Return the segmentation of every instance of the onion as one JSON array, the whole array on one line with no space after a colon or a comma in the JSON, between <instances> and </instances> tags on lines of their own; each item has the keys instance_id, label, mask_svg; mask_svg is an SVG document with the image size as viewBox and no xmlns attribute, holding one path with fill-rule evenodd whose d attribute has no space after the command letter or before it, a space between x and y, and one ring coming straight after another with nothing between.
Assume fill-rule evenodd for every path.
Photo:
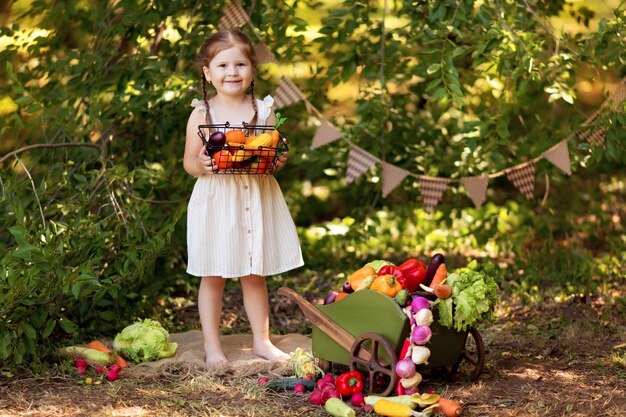
<instances>
[{"instance_id":1,"label":"onion","mask_svg":"<svg viewBox=\"0 0 626 417\"><path fill-rule=\"evenodd\" d=\"M413 317L415 324L421 326L430 326L430 325L433 321L433 315L430 309L422 309L415 313Z\"/></svg>"},{"instance_id":2,"label":"onion","mask_svg":"<svg viewBox=\"0 0 626 417\"><path fill-rule=\"evenodd\" d=\"M411 388L416 387L422 380L422 375L416 372L412 377L408 378L404 378L400 380L401 383L404 388Z\"/></svg>"},{"instance_id":3,"label":"onion","mask_svg":"<svg viewBox=\"0 0 626 417\"><path fill-rule=\"evenodd\" d=\"M395 369L397 375L401 378L408 378L412 377L415 373L416 369L415 365L411 359L411 358L407 357L397 362Z\"/></svg>"},{"instance_id":4,"label":"onion","mask_svg":"<svg viewBox=\"0 0 626 417\"><path fill-rule=\"evenodd\" d=\"M413 330L412 335L412 340L415 344L420 345L424 345L431 339L432 333L429 327L424 325L416 325Z\"/></svg>"},{"instance_id":5,"label":"onion","mask_svg":"<svg viewBox=\"0 0 626 417\"><path fill-rule=\"evenodd\" d=\"M414 314L418 312L419 310L424 309L430 309L430 305L428 299L425 298L420 296L414 296L411 302L411 310Z\"/></svg>"},{"instance_id":6,"label":"onion","mask_svg":"<svg viewBox=\"0 0 626 417\"><path fill-rule=\"evenodd\" d=\"M430 355L430 349L427 348L423 346L413 346L411 357L412 361L417 365L423 364L427 364L428 359Z\"/></svg>"}]
</instances>

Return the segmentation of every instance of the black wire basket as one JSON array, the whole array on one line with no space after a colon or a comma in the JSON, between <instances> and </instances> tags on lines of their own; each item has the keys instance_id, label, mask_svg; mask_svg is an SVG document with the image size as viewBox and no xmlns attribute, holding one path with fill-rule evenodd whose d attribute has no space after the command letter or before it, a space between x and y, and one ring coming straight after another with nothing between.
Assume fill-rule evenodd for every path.
<instances>
[{"instance_id":1,"label":"black wire basket","mask_svg":"<svg viewBox=\"0 0 626 417\"><path fill-rule=\"evenodd\" d=\"M222 174L273 174L276 170L276 163L279 156L288 150L287 140L273 125L255 125L244 123L240 126L231 126L228 122L224 124L206 124L198 126L198 134L204 144L206 154L212 156L214 160L212 172Z\"/></svg>"}]
</instances>

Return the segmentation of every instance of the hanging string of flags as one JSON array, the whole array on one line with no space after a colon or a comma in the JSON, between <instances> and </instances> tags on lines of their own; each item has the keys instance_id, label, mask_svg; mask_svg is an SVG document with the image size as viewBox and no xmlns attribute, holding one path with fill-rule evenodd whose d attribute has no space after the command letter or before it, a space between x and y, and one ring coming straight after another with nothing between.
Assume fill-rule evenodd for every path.
<instances>
[{"instance_id":1,"label":"hanging string of flags","mask_svg":"<svg viewBox=\"0 0 626 417\"><path fill-rule=\"evenodd\" d=\"M481 207L485 201L489 180L499 177L504 175L528 200L533 200L535 189L535 165L541 159L547 160L566 174L571 175L571 166L568 145L568 141L572 135L560 141L531 160L493 173L456 179L415 174L380 159L354 144L344 137L343 132L326 119L306 98L296 85L283 75L274 92L275 109L280 109L303 101L308 109L316 114L320 122L310 146L315 149L341 139L347 142L350 146L347 163L346 184L350 184L375 165L380 164L382 168L382 196L387 197L407 176L417 178L425 212L432 213L440 202L449 183L460 183L476 207ZM597 121L606 105L610 104L615 111L626 97L626 76L597 112L588 118L575 133L578 138L595 146L603 146L606 133L606 128L597 125ZM256 31L247 13L236 1L232 0L225 7L218 26L219 30L234 29L248 24L256 35ZM271 62L278 62L265 43L260 40L255 46L259 65Z\"/></svg>"}]
</instances>

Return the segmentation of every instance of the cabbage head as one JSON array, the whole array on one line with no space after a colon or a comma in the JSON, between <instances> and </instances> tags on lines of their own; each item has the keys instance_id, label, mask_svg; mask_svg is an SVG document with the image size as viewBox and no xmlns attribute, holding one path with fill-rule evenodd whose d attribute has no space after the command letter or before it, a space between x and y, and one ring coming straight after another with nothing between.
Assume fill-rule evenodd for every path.
<instances>
[{"instance_id":1,"label":"cabbage head","mask_svg":"<svg viewBox=\"0 0 626 417\"><path fill-rule=\"evenodd\" d=\"M391 262L384 260L373 260L364 265L366 266L370 266L374 268L377 273L383 266L388 265L393 266L395 265Z\"/></svg>"},{"instance_id":2,"label":"cabbage head","mask_svg":"<svg viewBox=\"0 0 626 417\"><path fill-rule=\"evenodd\" d=\"M113 347L116 352L132 362L137 363L156 360L171 357L175 355L178 344L168 341L169 333L161 325L158 321L148 319L144 319L128 326L117 334L113 342Z\"/></svg>"}]
</instances>

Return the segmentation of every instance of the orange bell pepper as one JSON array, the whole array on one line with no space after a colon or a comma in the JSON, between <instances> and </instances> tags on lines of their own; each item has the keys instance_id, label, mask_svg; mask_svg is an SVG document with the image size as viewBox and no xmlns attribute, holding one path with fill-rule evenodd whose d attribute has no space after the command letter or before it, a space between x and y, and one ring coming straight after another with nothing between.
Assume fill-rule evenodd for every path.
<instances>
[{"instance_id":1,"label":"orange bell pepper","mask_svg":"<svg viewBox=\"0 0 626 417\"><path fill-rule=\"evenodd\" d=\"M392 275L388 274L377 277L372 284L370 288L372 290L380 292L389 296L393 298L402 288L400 282Z\"/></svg>"},{"instance_id":2,"label":"orange bell pepper","mask_svg":"<svg viewBox=\"0 0 626 417\"><path fill-rule=\"evenodd\" d=\"M376 270L372 266L366 265L351 274L348 279L353 289L356 290L362 281L372 275L376 275Z\"/></svg>"}]
</instances>

